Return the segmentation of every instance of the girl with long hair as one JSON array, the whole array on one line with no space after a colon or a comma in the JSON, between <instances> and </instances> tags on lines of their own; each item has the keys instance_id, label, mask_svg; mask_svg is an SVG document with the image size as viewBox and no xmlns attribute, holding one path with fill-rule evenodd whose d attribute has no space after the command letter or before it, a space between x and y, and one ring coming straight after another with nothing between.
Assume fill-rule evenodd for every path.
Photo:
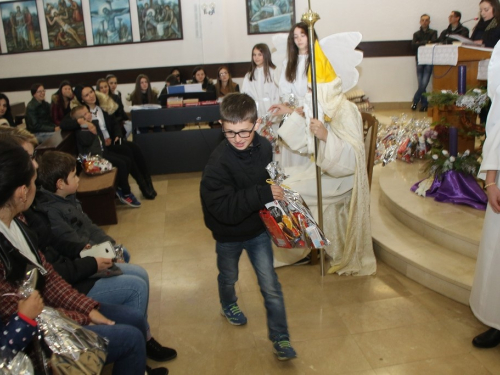
<instances>
[{"instance_id":1,"label":"girl with long hair","mask_svg":"<svg viewBox=\"0 0 500 375\"><path fill-rule=\"evenodd\" d=\"M480 19L473 30L471 38L475 43L487 47L493 48L500 39L500 4L498 0L481 0L479 4L481 18Z\"/></svg>"},{"instance_id":2,"label":"girl with long hair","mask_svg":"<svg viewBox=\"0 0 500 375\"><path fill-rule=\"evenodd\" d=\"M198 66L194 68L192 78L192 83L200 83L202 84L202 88L204 91L211 92L215 92L215 86L211 83L206 74L205 70L202 66Z\"/></svg>"},{"instance_id":3,"label":"girl with long hair","mask_svg":"<svg viewBox=\"0 0 500 375\"><path fill-rule=\"evenodd\" d=\"M157 104L158 100L158 92L152 88L149 78L143 74L139 74L136 80L135 89L130 95L129 99L133 105L153 104Z\"/></svg>"},{"instance_id":4,"label":"girl with long hair","mask_svg":"<svg viewBox=\"0 0 500 375\"><path fill-rule=\"evenodd\" d=\"M69 81L65 80L60 83L58 90L52 95L51 100L51 115L52 119L56 125L59 125L62 120L71 110L70 103L73 98L73 94L72 87Z\"/></svg>"},{"instance_id":5,"label":"girl with long hair","mask_svg":"<svg viewBox=\"0 0 500 375\"><path fill-rule=\"evenodd\" d=\"M1 93L0 94L0 125L6 125L14 127L15 123L12 115L10 103L8 98L5 94Z\"/></svg>"},{"instance_id":6,"label":"girl with long hair","mask_svg":"<svg viewBox=\"0 0 500 375\"><path fill-rule=\"evenodd\" d=\"M274 72L276 67L271 60L271 53L267 44L259 43L254 46L252 50L251 66L244 79L242 88L242 92L247 94L253 98L256 101L259 117L261 117L267 113L271 105L278 102L279 100L278 88L274 80Z\"/></svg>"},{"instance_id":7,"label":"girl with long hair","mask_svg":"<svg viewBox=\"0 0 500 375\"><path fill-rule=\"evenodd\" d=\"M239 85L232 81L232 79L228 69L225 65L218 68L218 76L216 86L215 84L217 98L222 97L227 94L240 91Z\"/></svg>"}]
</instances>

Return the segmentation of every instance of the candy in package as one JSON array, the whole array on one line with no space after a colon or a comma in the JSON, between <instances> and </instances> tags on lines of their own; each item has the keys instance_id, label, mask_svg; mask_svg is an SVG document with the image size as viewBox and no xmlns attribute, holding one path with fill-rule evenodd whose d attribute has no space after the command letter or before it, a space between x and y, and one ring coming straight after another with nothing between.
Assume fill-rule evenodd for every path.
<instances>
[{"instance_id":1,"label":"candy in package","mask_svg":"<svg viewBox=\"0 0 500 375\"><path fill-rule=\"evenodd\" d=\"M52 353L49 359L47 359L47 354L43 348L41 355L45 360L49 361L53 372L59 374L73 374L72 370L79 369L81 374L100 374L105 363L107 352L108 341L95 333L84 328L79 325L72 320L62 315L55 309L46 305L40 314L36 319L40 331L43 335L43 340ZM35 288L37 283L38 273L38 269L33 269L27 272L26 278L21 285L17 294L25 298L29 296Z\"/></svg>"},{"instance_id":2,"label":"candy in package","mask_svg":"<svg viewBox=\"0 0 500 375\"><path fill-rule=\"evenodd\" d=\"M393 117L390 125L386 127L380 127L377 138L377 147L375 157L375 163L381 163L385 165L394 160L399 159L404 161L410 163L416 158L423 158L431 148L436 136L435 132L430 127L430 121L427 119L422 119L408 118L407 114L403 114L399 117Z\"/></svg>"},{"instance_id":3,"label":"candy in package","mask_svg":"<svg viewBox=\"0 0 500 375\"><path fill-rule=\"evenodd\" d=\"M263 137L265 138L271 143L273 150L274 153L279 153L279 148L277 140L278 138L275 132L272 127L272 123L268 123L272 115L269 113L267 113L261 117L262 121L262 126L260 129L259 134Z\"/></svg>"},{"instance_id":4,"label":"candy in package","mask_svg":"<svg viewBox=\"0 0 500 375\"><path fill-rule=\"evenodd\" d=\"M283 174L279 166L278 162L272 162L266 167L271 177L272 183L279 185L284 189L284 199L280 201L276 200L267 204L265 209L261 210L259 214L265 225L267 230L276 246L286 248L322 248L330 243L322 231L317 224L312 214L300 194L284 186L282 183L287 176Z\"/></svg>"},{"instance_id":5,"label":"candy in package","mask_svg":"<svg viewBox=\"0 0 500 375\"><path fill-rule=\"evenodd\" d=\"M90 154L86 155L79 155L78 160L81 162L83 170L86 174L93 175L103 174L108 172L113 169L113 165L106 159L99 155L93 155Z\"/></svg>"}]
</instances>

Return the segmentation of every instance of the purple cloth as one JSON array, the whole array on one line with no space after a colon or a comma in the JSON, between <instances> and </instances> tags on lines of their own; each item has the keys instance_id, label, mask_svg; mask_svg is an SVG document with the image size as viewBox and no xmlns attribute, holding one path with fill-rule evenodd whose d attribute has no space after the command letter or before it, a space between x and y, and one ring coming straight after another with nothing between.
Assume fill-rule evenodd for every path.
<instances>
[{"instance_id":1,"label":"purple cloth","mask_svg":"<svg viewBox=\"0 0 500 375\"><path fill-rule=\"evenodd\" d=\"M480 210L485 210L488 202L487 195L481 188L473 176L455 171L449 171L444 173L441 177L435 176L434 180L430 188L426 193L426 197L433 197L436 201L445 203L462 204L467 205ZM417 189L421 180L411 187L411 191L415 192Z\"/></svg>"}]
</instances>

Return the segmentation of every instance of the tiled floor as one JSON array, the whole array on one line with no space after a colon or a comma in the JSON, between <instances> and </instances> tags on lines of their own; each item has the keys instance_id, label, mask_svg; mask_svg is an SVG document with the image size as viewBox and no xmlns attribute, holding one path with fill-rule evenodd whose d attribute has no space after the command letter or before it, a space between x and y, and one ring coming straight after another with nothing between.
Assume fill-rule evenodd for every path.
<instances>
[{"instance_id":1,"label":"tiled floor","mask_svg":"<svg viewBox=\"0 0 500 375\"><path fill-rule=\"evenodd\" d=\"M220 375L231 374L321 374L395 375L400 374L500 374L500 349L480 350L471 347L471 338L485 329L474 317L468 307L441 296L404 277L383 263L379 263L377 275L369 277L342 277L331 274L321 278L318 266L299 266L282 268L277 271L283 287L292 342L298 353L298 358L288 362L279 362L272 353L271 345L266 336L265 311L256 280L246 255L242 257L240 265L240 280L237 285L240 306L248 318L248 325L239 327L230 326L219 314L214 243L203 222L198 191L201 173L154 176L158 197L153 201L144 200L141 209L118 207L119 225L104 228L108 233L127 246L132 255L132 262L142 265L149 272L151 283L149 318L154 336L162 343L177 349L179 358L165 364L173 375L188 374ZM385 111L378 114L381 120L400 113Z\"/></svg>"}]
</instances>

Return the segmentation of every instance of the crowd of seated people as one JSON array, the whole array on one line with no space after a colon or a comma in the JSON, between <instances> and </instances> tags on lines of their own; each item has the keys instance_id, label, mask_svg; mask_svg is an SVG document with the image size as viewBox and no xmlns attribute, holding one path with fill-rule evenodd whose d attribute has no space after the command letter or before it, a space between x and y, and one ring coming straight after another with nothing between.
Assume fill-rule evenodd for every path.
<instances>
[{"instance_id":1,"label":"crowd of seated people","mask_svg":"<svg viewBox=\"0 0 500 375\"><path fill-rule=\"evenodd\" d=\"M81 258L79 252L98 242L114 240L93 224L83 212L74 196L78 183L76 173L76 161L72 155L51 151L37 161L35 157L36 138L28 130L12 127L0 127L0 275L0 289L2 301L0 308L1 325L9 335L8 346L2 344L2 357L23 349L30 356L36 370L45 373L33 347L28 345L37 324L35 319L44 305L55 308L74 321L108 340L106 363L114 363L112 374L165 375L169 372L163 367L152 369L145 364L147 358L160 362L172 360L178 355L174 349L162 346L151 336L147 319L147 307L149 291L149 282L147 272L139 266L126 263L115 264L108 259L93 257ZM16 292L20 281L24 276L25 270L36 268L43 281L31 297L22 300ZM115 267L121 271L115 275L106 275L106 271ZM75 217L67 216L71 211Z\"/></svg>"}]
</instances>

